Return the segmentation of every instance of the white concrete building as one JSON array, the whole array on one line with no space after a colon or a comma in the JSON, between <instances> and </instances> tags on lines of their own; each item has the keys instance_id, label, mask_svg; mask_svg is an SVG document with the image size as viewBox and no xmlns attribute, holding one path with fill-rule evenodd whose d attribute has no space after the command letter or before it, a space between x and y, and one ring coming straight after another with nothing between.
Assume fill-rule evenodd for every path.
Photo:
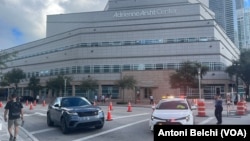
<instances>
[{"instance_id":1,"label":"white concrete building","mask_svg":"<svg viewBox=\"0 0 250 141\"><path fill-rule=\"evenodd\" d=\"M197 61L209 67L209 71L202 81L203 87L203 92L206 98L211 98L215 93L217 87L222 93L228 92L229 86L232 81L224 71L227 66L231 65L233 60L237 60L239 56L240 52L224 32L215 21L213 12L208 7L208 0L203 0L204 3L200 3L196 0L109 0L105 10L103 11L53 15L48 15L47 20L47 37L43 39L4 50L8 52L18 51L18 55L14 59L7 63L9 67L2 72L6 72L14 68L21 68L26 74L27 78L20 83L20 92L23 96L29 93L26 88L29 78L33 75L40 78L43 86L49 78L62 74L73 77L72 86L67 87L67 94L82 95L87 96L77 86L82 79L90 76L99 81L98 95L112 94L112 98L119 98L119 89L114 85L114 81L120 79L122 75L129 73L136 76L141 99L148 99L148 96L152 94L159 97L169 91L173 92L176 90L171 90L167 81L164 81L169 89L162 89L165 85L158 85L157 79L152 80L144 80L142 75L138 78L138 72L144 72L152 71L153 76L149 76L150 74L144 73L151 79L159 72L160 77L166 71L179 68L180 63L187 61ZM52 93L42 90L41 95ZM126 91L132 95L135 91Z\"/></svg>"}]
</instances>

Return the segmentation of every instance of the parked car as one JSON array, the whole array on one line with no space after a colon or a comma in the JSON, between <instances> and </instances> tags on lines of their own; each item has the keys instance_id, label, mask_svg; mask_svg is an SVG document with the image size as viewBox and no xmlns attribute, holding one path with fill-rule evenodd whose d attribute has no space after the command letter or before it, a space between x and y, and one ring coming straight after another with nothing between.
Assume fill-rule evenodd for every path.
<instances>
[{"instance_id":1,"label":"parked car","mask_svg":"<svg viewBox=\"0 0 250 141\"><path fill-rule=\"evenodd\" d=\"M151 131L153 131L155 125L194 125L195 120L193 119L195 118L192 110L196 109L196 106L192 106L187 99L183 98L179 98L171 97L172 98L167 98L161 99L157 105L152 107L154 111L152 113L151 117L149 121L149 127Z\"/></svg>"},{"instance_id":2,"label":"parked car","mask_svg":"<svg viewBox=\"0 0 250 141\"><path fill-rule=\"evenodd\" d=\"M58 125L61 127L62 133L66 134L67 133L72 130L75 129L90 127L96 127L94 128L99 129L103 128L104 124L104 114L103 110L99 107L91 104L86 98L82 97L68 96L70 97L58 97L53 101L49 104L47 112L47 125L49 126Z\"/></svg>"},{"instance_id":3,"label":"parked car","mask_svg":"<svg viewBox=\"0 0 250 141\"><path fill-rule=\"evenodd\" d=\"M35 99L31 96L21 96L20 98L20 102L24 102L28 101L29 102L33 102Z\"/></svg>"}]
</instances>

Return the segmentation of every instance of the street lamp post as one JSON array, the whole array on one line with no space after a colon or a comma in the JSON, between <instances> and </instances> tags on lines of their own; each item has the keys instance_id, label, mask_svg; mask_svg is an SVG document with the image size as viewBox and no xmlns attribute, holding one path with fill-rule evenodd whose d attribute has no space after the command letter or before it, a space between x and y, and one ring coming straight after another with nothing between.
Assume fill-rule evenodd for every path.
<instances>
[{"instance_id":1,"label":"street lamp post","mask_svg":"<svg viewBox=\"0 0 250 141\"><path fill-rule=\"evenodd\" d=\"M200 77L201 73L201 68L199 66L198 70L198 74L199 86L199 99L201 99L201 81L200 83L201 79L201 75Z\"/></svg>"},{"instance_id":2,"label":"street lamp post","mask_svg":"<svg viewBox=\"0 0 250 141\"><path fill-rule=\"evenodd\" d=\"M64 96L66 96L66 88L67 78L64 78Z\"/></svg>"}]
</instances>

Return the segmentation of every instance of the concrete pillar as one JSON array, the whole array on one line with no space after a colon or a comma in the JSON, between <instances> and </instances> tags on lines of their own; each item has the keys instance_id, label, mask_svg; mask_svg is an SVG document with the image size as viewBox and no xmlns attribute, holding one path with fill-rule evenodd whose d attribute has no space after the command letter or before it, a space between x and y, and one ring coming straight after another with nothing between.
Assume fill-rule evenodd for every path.
<instances>
[{"instance_id":1,"label":"concrete pillar","mask_svg":"<svg viewBox=\"0 0 250 141\"><path fill-rule=\"evenodd\" d=\"M75 85L72 85L72 96L75 96Z\"/></svg>"},{"instance_id":2,"label":"concrete pillar","mask_svg":"<svg viewBox=\"0 0 250 141\"><path fill-rule=\"evenodd\" d=\"M102 85L98 85L98 97L102 95Z\"/></svg>"}]
</instances>

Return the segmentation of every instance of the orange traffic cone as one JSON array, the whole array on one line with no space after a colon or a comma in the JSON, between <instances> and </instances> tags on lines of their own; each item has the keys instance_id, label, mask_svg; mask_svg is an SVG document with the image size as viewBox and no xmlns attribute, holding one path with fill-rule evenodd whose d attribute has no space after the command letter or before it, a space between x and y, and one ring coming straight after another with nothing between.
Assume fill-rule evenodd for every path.
<instances>
[{"instance_id":1,"label":"orange traffic cone","mask_svg":"<svg viewBox=\"0 0 250 141\"><path fill-rule=\"evenodd\" d=\"M3 106L3 104L1 100L0 102L0 108L4 107Z\"/></svg>"},{"instance_id":2,"label":"orange traffic cone","mask_svg":"<svg viewBox=\"0 0 250 141\"><path fill-rule=\"evenodd\" d=\"M132 112L132 110L131 103L129 101L128 108L127 112Z\"/></svg>"},{"instance_id":3,"label":"orange traffic cone","mask_svg":"<svg viewBox=\"0 0 250 141\"><path fill-rule=\"evenodd\" d=\"M28 106L28 100L26 100L26 106Z\"/></svg>"},{"instance_id":4,"label":"orange traffic cone","mask_svg":"<svg viewBox=\"0 0 250 141\"><path fill-rule=\"evenodd\" d=\"M36 99L34 102L34 106L36 106Z\"/></svg>"},{"instance_id":5,"label":"orange traffic cone","mask_svg":"<svg viewBox=\"0 0 250 141\"><path fill-rule=\"evenodd\" d=\"M113 120L112 119L110 108L109 106L108 108L107 119L105 120L109 121Z\"/></svg>"},{"instance_id":6,"label":"orange traffic cone","mask_svg":"<svg viewBox=\"0 0 250 141\"><path fill-rule=\"evenodd\" d=\"M109 106L111 111L112 110L113 110L112 102L111 101Z\"/></svg>"},{"instance_id":7,"label":"orange traffic cone","mask_svg":"<svg viewBox=\"0 0 250 141\"><path fill-rule=\"evenodd\" d=\"M45 107L46 106L45 99L43 102L43 107Z\"/></svg>"},{"instance_id":8,"label":"orange traffic cone","mask_svg":"<svg viewBox=\"0 0 250 141\"><path fill-rule=\"evenodd\" d=\"M33 106L31 101L30 106L30 110L33 110Z\"/></svg>"}]
</instances>

